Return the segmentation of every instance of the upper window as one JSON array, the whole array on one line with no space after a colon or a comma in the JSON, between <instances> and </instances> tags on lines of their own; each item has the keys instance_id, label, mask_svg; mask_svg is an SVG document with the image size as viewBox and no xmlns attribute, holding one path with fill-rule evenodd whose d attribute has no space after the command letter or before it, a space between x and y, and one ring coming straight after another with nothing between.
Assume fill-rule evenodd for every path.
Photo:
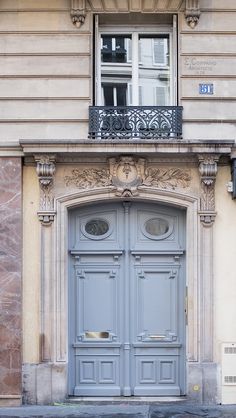
<instances>
[{"instance_id":1,"label":"upper window","mask_svg":"<svg viewBox=\"0 0 236 418\"><path fill-rule=\"evenodd\" d=\"M100 25L98 33L98 41L97 48L98 54L97 61L97 101L96 105L115 106L164 106L175 105L176 98L175 89L175 55L173 37L173 28L149 25L138 25L134 27L122 25L104 26Z\"/></svg>"}]
</instances>

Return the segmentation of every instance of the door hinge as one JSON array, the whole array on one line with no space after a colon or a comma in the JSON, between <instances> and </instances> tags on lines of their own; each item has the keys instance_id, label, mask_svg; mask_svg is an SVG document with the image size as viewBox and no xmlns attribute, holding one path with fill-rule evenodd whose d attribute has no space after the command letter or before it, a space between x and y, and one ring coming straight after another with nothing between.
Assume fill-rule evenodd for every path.
<instances>
[{"instance_id":1,"label":"door hinge","mask_svg":"<svg viewBox=\"0 0 236 418\"><path fill-rule=\"evenodd\" d=\"M186 325L188 325L188 288L186 285L185 296L185 311Z\"/></svg>"}]
</instances>

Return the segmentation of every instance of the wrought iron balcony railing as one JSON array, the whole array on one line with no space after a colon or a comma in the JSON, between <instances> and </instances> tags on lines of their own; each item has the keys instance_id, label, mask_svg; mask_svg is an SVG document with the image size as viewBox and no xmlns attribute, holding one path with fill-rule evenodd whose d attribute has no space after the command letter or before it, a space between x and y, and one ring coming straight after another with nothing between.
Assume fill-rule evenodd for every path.
<instances>
[{"instance_id":1,"label":"wrought iron balcony railing","mask_svg":"<svg viewBox=\"0 0 236 418\"><path fill-rule=\"evenodd\" d=\"M89 138L93 139L112 140L153 140L173 138L181 138L182 134L182 107L178 106L116 106L112 107L100 106L90 106L89 111Z\"/></svg>"}]
</instances>

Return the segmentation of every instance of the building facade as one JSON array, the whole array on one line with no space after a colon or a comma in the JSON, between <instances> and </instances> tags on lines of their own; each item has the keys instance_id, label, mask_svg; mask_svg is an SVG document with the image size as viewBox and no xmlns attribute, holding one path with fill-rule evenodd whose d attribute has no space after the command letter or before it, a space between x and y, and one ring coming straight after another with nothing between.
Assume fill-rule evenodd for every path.
<instances>
[{"instance_id":1,"label":"building facade","mask_svg":"<svg viewBox=\"0 0 236 418\"><path fill-rule=\"evenodd\" d=\"M0 0L0 209L1 216L0 357L0 405L17 405L22 402L44 404L82 396L184 396L197 402L216 403L236 403L236 329L234 325L236 285L234 270L236 232L234 190L236 83L236 9L234 0L22 0Z\"/></svg>"}]
</instances>

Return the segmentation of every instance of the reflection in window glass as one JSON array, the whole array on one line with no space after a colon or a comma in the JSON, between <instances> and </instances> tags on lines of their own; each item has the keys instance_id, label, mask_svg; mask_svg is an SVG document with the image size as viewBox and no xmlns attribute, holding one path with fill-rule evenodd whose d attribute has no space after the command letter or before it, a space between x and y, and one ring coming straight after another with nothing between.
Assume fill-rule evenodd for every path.
<instances>
[{"instance_id":1,"label":"reflection in window glass","mask_svg":"<svg viewBox=\"0 0 236 418\"><path fill-rule=\"evenodd\" d=\"M149 35L145 36L140 34L139 39L139 90L141 87L141 97L139 96L139 105L161 106L170 105L170 77L169 54L169 37L166 35L155 37Z\"/></svg>"},{"instance_id":2,"label":"reflection in window glass","mask_svg":"<svg viewBox=\"0 0 236 418\"><path fill-rule=\"evenodd\" d=\"M95 236L101 236L107 233L109 229L109 225L108 224L105 220L99 219L93 219L89 221L88 221L85 226L85 231L89 234Z\"/></svg>"},{"instance_id":3,"label":"reflection in window glass","mask_svg":"<svg viewBox=\"0 0 236 418\"><path fill-rule=\"evenodd\" d=\"M130 58L130 50L129 52L130 46L129 41L130 39L124 36L120 35L102 35L101 40L102 41L101 46L101 61L105 63L106 62L123 63L127 62L128 52L129 54L129 60Z\"/></svg>"},{"instance_id":4,"label":"reflection in window glass","mask_svg":"<svg viewBox=\"0 0 236 418\"><path fill-rule=\"evenodd\" d=\"M116 83L103 83L102 86L103 88L104 102L106 106L126 106L127 98L127 86L126 84Z\"/></svg>"},{"instance_id":5,"label":"reflection in window glass","mask_svg":"<svg viewBox=\"0 0 236 418\"><path fill-rule=\"evenodd\" d=\"M161 218L151 218L153 219L149 219L145 224L145 229L147 233L153 236L159 236L163 235L167 233L169 229L169 225L167 221L165 219Z\"/></svg>"},{"instance_id":6,"label":"reflection in window glass","mask_svg":"<svg viewBox=\"0 0 236 418\"><path fill-rule=\"evenodd\" d=\"M131 36L125 35L101 35L101 76L102 98L102 104L106 106L126 106L130 104L130 95L128 89L132 82L132 45Z\"/></svg>"},{"instance_id":7,"label":"reflection in window glass","mask_svg":"<svg viewBox=\"0 0 236 418\"><path fill-rule=\"evenodd\" d=\"M147 34L138 34L134 32L126 35L116 34L101 34L101 86L102 90L101 101L104 106L128 106L132 105L147 106L169 106L171 103L170 78L171 80L170 65L170 40L168 34L153 35Z\"/></svg>"}]
</instances>

